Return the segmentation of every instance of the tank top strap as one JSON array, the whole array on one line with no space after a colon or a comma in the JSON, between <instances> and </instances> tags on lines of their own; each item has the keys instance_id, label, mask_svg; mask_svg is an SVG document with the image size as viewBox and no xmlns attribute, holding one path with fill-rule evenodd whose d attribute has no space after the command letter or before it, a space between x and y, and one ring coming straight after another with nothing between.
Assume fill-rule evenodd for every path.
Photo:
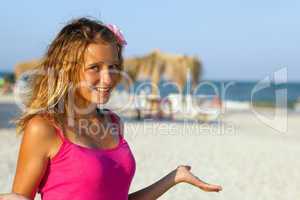
<instances>
[{"instance_id":1,"label":"tank top strap","mask_svg":"<svg viewBox=\"0 0 300 200\"><path fill-rule=\"evenodd\" d=\"M60 128L55 124L53 124L54 128L56 129L56 133L61 140L63 142L68 141L64 135L62 129Z\"/></svg>"},{"instance_id":2,"label":"tank top strap","mask_svg":"<svg viewBox=\"0 0 300 200\"><path fill-rule=\"evenodd\" d=\"M109 117L112 124L112 128L115 130L117 130L118 134L118 135L121 141L123 139L122 130L123 132L122 128L121 121L119 117L119 116L109 109L105 108L101 110L103 111L103 112L108 114Z\"/></svg>"}]
</instances>

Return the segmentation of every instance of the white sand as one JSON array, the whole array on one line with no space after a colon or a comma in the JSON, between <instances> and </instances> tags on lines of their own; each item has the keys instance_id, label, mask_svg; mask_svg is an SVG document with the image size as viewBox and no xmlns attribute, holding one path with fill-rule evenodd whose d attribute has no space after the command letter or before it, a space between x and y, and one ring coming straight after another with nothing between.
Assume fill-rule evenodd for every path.
<instances>
[{"instance_id":1,"label":"white sand","mask_svg":"<svg viewBox=\"0 0 300 200\"><path fill-rule=\"evenodd\" d=\"M300 135L299 131L300 115L289 115L288 128L288 133L279 133L262 123L251 113L237 113L226 116L223 122L223 133L218 133L217 125L173 123L125 123L125 136L135 156L137 164L137 170L130 191L132 192L152 184L180 164L188 164L192 166L192 171L199 177L208 182L215 183L222 185L224 189L221 193L206 193L188 184L179 184L170 190L159 199L165 200L170 199L174 200L215 199L232 200L236 199L251 200L291 200L298 199L300 195L299 185L300 181L300 144ZM19 141L15 138L14 129L0 129L0 193L9 191L11 186L15 168Z\"/></svg>"}]
</instances>

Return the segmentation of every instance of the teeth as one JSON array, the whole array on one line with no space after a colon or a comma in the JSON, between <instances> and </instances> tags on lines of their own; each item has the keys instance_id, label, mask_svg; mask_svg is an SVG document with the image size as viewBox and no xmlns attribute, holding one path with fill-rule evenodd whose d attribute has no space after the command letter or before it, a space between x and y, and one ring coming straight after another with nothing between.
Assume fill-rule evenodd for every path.
<instances>
[{"instance_id":1,"label":"teeth","mask_svg":"<svg viewBox=\"0 0 300 200\"><path fill-rule=\"evenodd\" d=\"M102 91L100 92L108 91L111 89L109 88L94 88L98 91Z\"/></svg>"}]
</instances>

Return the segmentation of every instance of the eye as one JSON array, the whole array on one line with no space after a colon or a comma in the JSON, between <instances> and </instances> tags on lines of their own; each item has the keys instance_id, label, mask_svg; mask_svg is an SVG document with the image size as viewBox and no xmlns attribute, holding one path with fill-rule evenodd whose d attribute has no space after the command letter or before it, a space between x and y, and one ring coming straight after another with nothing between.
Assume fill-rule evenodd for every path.
<instances>
[{"instance_id":1,"label":"eye","mask_svg":"<svg viewBox=\"0 0 300 200\"><path fill-rule=\"evenodd\" d=\"M99 71L99 66L97 65L93 65L91 66L87 69L95 71Z\"/></svg>"},{"instance_id":2,"label":"eye","mask_svg":"<svg viewBox=\"0 0 300 200\"><path fill-rule=\"evenodd\" d=\"M120 66L116 64L112 65L110 65L109 68L111 69L120 70Z\"/></svg>"}]
</instances>

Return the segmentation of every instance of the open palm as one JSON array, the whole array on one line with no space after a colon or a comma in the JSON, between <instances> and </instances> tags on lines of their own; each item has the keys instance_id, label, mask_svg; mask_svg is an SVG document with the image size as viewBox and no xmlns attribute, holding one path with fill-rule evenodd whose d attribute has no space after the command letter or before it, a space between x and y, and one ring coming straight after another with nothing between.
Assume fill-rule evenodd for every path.
<instances>
[{"instance_id":1,"label":"open palm","mask_svg":"<svg viewBox=\"0 0 300 200\"><path fill-rule=\"evenodd\" d=\"M176 172L176 178L175 176L176 182L183 182L194 185L195 186L207 192L218 192L222 190L222 187L218 185L215 185L207 183L202 180L193 174L190 170L191 170L191 166L183 165L181 165L177 167Z\"/></svg>"}]
</instances>

